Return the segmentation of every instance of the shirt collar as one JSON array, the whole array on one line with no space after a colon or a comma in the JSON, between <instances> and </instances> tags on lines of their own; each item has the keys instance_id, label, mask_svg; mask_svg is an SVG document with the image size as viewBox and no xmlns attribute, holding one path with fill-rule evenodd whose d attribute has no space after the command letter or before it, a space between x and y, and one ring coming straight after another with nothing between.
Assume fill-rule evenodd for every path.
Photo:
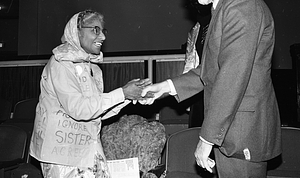
<instances>
[{"instance_id":1,"label":"shirt collar","mask_svg":"<svg viewBox=\"0 0 300 178\"><path fill-rule=\"evenodd\" d=\"M218 5L219 0L214 0L213 3L213 9L216 9L217 3Z\"/></svg>"}]
</instances>

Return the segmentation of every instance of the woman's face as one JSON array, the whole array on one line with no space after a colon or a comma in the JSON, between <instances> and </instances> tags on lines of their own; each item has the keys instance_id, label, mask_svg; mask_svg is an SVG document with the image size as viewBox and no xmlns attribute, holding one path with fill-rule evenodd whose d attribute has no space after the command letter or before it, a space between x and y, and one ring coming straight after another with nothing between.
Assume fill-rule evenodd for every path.
<instances>
[{"instance_id":1,"label":"woman's face","mask_svg":"<svg viewBox=\"0 0 300 178\"><path fill-rule=\"evenodd\" d=\"M213 2L213 0L198 0L199 3L203 5L206 5Z\"/></svg>"},{"instance_id":2,"label":"woman's face","mask_svg":"<svg viewBox=\"0 0 300 178\"><path fill-rule=\"evenodd\" d=\"M87 25L81 27L81 28L78 33L81 47L85 50L85 52L98 55L99 54L100 54L101 47L103 43L106 38L104 33L103 32L103 24L98 20L94 20L93 22Z\"/></svg>"}]
</instances>

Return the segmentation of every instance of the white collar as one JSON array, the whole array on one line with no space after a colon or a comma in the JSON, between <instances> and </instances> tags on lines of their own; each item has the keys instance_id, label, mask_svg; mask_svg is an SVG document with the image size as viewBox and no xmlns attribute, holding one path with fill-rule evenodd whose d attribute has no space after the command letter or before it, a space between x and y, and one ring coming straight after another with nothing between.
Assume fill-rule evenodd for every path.
<instances>
[{"instance_id":1,"label":"white collar","mask_svg":"<svg viewBox=\"0 0 300 178\"><path fill-rule=\"evenodd\" d=\"M213 0L213 7L215 10L217 5L219 1L220 0Z\"/></svg>"}]
</instances>

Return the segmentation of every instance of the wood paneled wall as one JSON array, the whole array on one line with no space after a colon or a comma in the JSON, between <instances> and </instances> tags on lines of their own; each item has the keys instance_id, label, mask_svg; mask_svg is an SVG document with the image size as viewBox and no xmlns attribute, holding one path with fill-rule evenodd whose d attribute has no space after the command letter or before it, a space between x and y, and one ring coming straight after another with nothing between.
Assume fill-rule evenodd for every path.
<instances>
[{"instance_id":1,"label":"wood paneled wall","mask_svg":"<svg viewBox=\"0 0 300 178\"><path fill-rule=\"evenodd\" d=\"M40 93L40 86L39 86L41 74L44 66L25 66L21 67L17 66L15 67L0 67L0 80L1 84L0 91L0 98L8 100L12 102L13 106L19 101L30 98L38 98ZM148 77L146 71L147 71L146 66L144 62L131 62L126 63L104 63L99 65L103 71L105 92L108 92L119 87L121 87L131 80L137 78L144 78ZM156 81L161 81L172 76L176 76L177 74L181 73L183 67L183 61L176 61L174 62L159 62L157 66L156 73L157 78Z\"/></svg>"},{"instance_id":2,"label":"wood paneled wall","mask_svg":"<svg viewBox=\"0 0 300 178\"><path fill-rule=\"evenodd\" d=\"M39 84L43 66L35 66L17 67L0 67L0 80L1 84L0 91L0 98L11 101L13 107L18 101L30 98L37 98L40 92L40 88ZM281 115L282 124L289 126L296 126L300 125L297 116L297 101L296 78L296 74L294 70L288 69L278 69L272 71L272 77ZM144 62L123 62L121 63L103 63L100 66L103 71L104 79L105 93L124 85L129 81L136 78L147 78L147 64ZM177 119L172 121L174 123L178 122L183 123L187 122L188 116L185 109L192 103L186 101L178 104L173 97L167 97L158 101L154 105L148 106L138 105L131 105L123 111L132 114L139 114L147 118L153 118L158 112L167 120ZM181 74L183 70L184 61L154 61L154 82L160 82L169 78L171 78Z\"/></svg>"},{"instance_id":3,"label":"wood paneled wall","mask_svg":"<svg viewBox=\"0 0 300 178\"><path fill-rule=\"evenodd\" d=\"M144 63L140 62L135 62L137 63L110 63L100 64L100 68L102 69L103 73L104 84L105 92L108 92L119 87L121 87L133 79L139 78L142 79L146 77L145 71L145 67Z\"/></svg>"},{"instance_id":4,"label":"wood paneled wall","mask_svg":"<svg viewBox=\"0 0 300 178\"><path fill-rule=\"evenodd\" d=\"M43 68L43 66L39 66L37 67L6 67L0 68L0 81L1 85L0 90L0 97L1 99L5 99L11 101L12 105L12 109L15 104L19 101L30 98L38 98L40 92L40 88L39 84L40 82L40 78Z\"/></svg>"}]
</instances>

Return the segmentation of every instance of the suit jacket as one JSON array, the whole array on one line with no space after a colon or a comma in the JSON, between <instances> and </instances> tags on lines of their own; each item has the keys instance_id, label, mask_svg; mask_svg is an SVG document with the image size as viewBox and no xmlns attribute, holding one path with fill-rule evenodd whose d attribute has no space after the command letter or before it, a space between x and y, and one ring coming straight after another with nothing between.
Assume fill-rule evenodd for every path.
<instances>
[{"instance_id":1,"label":"suit jacket","mask_svg":"<svg viewBox=\"0 0 300 178\"><path fill-rule=\"evenodd\" d=\"M201 65L178 77L172 79L177 93L177 100L182 101L204 90L204 119L200 135L206 140L215 144L227 156L245 159L251 161L263 161L273 158L281 153L281 131L279 111L271 78L271 60L275 41L274 22L271 13L263 0L220 0L215 10L212 10L212 17L206 37L201 60Z\"/></svg>"}]
</instances>

